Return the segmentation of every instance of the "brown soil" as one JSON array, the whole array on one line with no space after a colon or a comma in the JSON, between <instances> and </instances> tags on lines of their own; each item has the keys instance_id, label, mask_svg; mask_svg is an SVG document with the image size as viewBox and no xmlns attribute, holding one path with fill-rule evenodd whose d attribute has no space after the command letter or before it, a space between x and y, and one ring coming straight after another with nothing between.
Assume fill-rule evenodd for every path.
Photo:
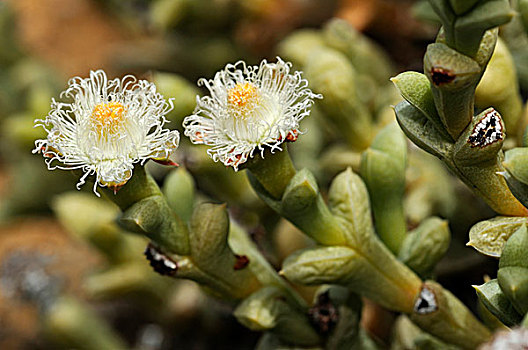
<instances>
[{"instance_id":1,"label":"brown soil","mask_svg":"<svg viewBox=\"0 0 528 350\"><path fill-rule=\"evenodd\" d=\"M59 69L67 76L84 75L91 69L103 69L111 71L110 58L116 46L126 40L118 20L103 12L95 1L83 0L7 0L15 13L17 20L17 30L23 46L29 53L38 56Z\"/></svg>"},{"instance_id":2,"label":"brown soil","mask_svg":"<svg viewBox=\"0 0 528 350\"><path fill-rule=\"evenodd\" d=\"M35 340L39 329L38 310L37 303L22 292L18 286L25 284L31 279L34 283L44 276L56 282L57 290L61 293L65 293L82 296L81 285L83 276L97 265L99 260L97 256L79 242L73 241L56 222L50 219L26 219L0 228L0 349L19 349L29 342ZM27 278L32 272L34 278Z\"/></svg>"}]
</instances>

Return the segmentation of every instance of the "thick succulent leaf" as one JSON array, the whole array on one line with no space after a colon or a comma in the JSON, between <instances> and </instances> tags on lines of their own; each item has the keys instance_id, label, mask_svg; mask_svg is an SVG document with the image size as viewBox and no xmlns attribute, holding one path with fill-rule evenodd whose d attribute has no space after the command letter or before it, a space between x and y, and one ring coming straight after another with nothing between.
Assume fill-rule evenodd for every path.
<instances>
[{"instance_id":1,"label":"thick succulent leaf","mask_svg":"<svg viewBox=\"0 0 528 350\"><path fill-rule=\"evenodd\" d=\"M406 101L404 101L396 105L395 109L397 120L404 133L419 147L441 159L447 158L451 150L452 144L442 136L432 122L418 109Z\"/></svg>"},{"instance_id":2,"label":"thick succulent leaf","mask_svg":"<svg viewBox=\"0 0 528 350\"><path fill-rule=\"evenodd\" d=\"M425 220L415 229L408 234L403 243L399 253L398 258L421 276L423 277L432 271L438 261L443 257L449 246L451 235L447 222L436 217L432 217Z\"/></svg>"},{"instance_id":3,"label":"thick succulent leaf","mask_svg":"<svg viewBox=\"0 0 528 350\"><path fill-rule=\"evenodd\" d=\"M527 185L528 185L528 147L519 147L508 150L505 154L505 157L503 163L504 166L513 177L517 180Z\"/></svg>"},{"instance_id":4,"label":"thick succulent leaf","mask_svg":"<svg viewBox=\"0 0 528 350\"><path fill-rule=\"evenodd\" d=\"M404 99L423 113L434 125L439 133L447 139L450 140L451 136L447 133L437 112L429 80L424 74L411 71L406 71L390 79L395 85Z\"/></svg>"},{"instance_id":5,"label":"thick succulent leaf","mask_svg":"<svg viewBox=\"0 0 528 350\"><path fill-rule=\"evenodd\" d=\"M328 196L329 198L329 205L332 212L344 228L347 239L351 245L358 246L364 244L369 241L374 234L374 229L371 217L369 195L366 187L362 179L349 168L338 175L333 181L330 187Z\"/></svg>"},{"instance_id":6,"label":"thick succulent leaf","mask_svg":"<svg viewBox=\"0 0 528 350\"><path fill-rule=\"evenodd\" d=\"M504 324L511 327L517 324L522 320L522 316L516 311L512 304L501 289L497 280L493 279L480 286L472 286L475 288L478 298L487 309Z\"/></svg>"},{"instance_id":7,"label":"thick succulent leaf","mask_svg":"<svg viewBox=\"0 0 528 350\"><path fill-rule=\"evenodd\" d=\"M503 176L510 190L517 200L524 206L528 208L528 186L515 178L510 172L507 170L499 175Z\"/></svg>"},{"instance_id":8,"label":"thick succulent leaf","mask_svg":"<svg viewBox=\"0 0 528 350\"><path fill-rule=\"evenodd\" d=\"M516 310L523 315L528 312L528 269L523 267L511 266L498 269L497 278L501 289L512 303Z\"/></svg>"},{"instance_id":9,"label":"thick succulent leaf","mask_svg":"<svg viewBox=\"0 0 528 350\"><path fill-rule=\"evenodd\" d=\"M468 246L472 246L478 251L486 255L494 257L500 257L505 244L512 234L523 225L528 223L528 217L506 217L500 216L488 220L482 221L476 224L470 229Z\"/></svg>"},{"instance_id":10,"label":"thick succulent leaf","mask_svg":"<svg viewBox=\"0 0 528 350\"><path fill-rule=\"evenodd\" d=\"M261 331L270 331L283 341L300 345L314 345L320 343L320 337L309 322L307 315L288 303L284 291L279 288L273 287L264 287L243 300L234 311L234 315L243 325L252 330Z\"/></svg>"}]
</instances>

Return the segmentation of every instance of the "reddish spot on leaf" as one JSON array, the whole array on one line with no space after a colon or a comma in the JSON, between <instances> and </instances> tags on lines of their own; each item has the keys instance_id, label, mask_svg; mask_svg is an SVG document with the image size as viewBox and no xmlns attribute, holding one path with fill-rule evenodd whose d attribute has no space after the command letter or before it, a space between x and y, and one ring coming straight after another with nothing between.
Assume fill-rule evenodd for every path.
<instances>
[{"instance_id":1,"label":"reddish spot on leaf","mask_svg":"<svg viewBox=\"0 0 528 350\"><path fill-rule=\"evenodd\" d=\"M452 71L439 67L433 67L431 70L431 75L434 85L439 86L449 83L454 80L456 76Z\"/></svg>"},{"instance_id":2,"label":"reddish spot on leaf","mask_svg":"<svg viewBox=\"0 0 528 350\"><path fill-rule=\"evenodd\" d=\"M327 334L334 328L337 323L339 319L339 314L337 308L335 307L330 299L329 292L327 291L318 296L317 300L314 306L308 310L308 315L311 322L321 334Z\"/></svg>"},{"instance_id":3,"label":"reddish spot on leaf","mask_svg":"<svg viewBox=\"0 0 528 350\"><path fill-rule=\"evenodd\" d=\"M233 267L234 270L240 270L245 268L249 263L250 262L248 257L244 255L237 255L235 254L236 261Z\"/></svg>"},{"instance_id":4,"label":"reddish spot on leaf","mask_svg":"<svg viewBox=\"0 0 528 350\"><path fill-rule=\"evenodd\" d=\"M165 160L152 159L157 163L158 163L162 165L169 166L179 166L179 164L169 159Z\"/></svg>"}]
</instances>

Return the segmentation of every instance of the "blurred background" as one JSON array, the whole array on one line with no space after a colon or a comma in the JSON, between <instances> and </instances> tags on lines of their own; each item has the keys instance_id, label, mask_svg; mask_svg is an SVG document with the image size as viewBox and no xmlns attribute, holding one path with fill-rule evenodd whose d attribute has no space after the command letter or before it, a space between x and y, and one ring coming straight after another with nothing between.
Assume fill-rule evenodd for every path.
<instances>
[{"instance_id":1,"label":"blurred background","mask_svg":"<svg viewBox=\"0 0 528 350\"><path fill-rule=\"evenodd\" d=\"M181 130L182 119L193 112L197 94L203 93L195 83L201 77L211 78L217 70L240 59L255 65L264 58L273 61L279 55L316 80L322 73L313 67L312 56L322 47L343 56L354 77L354 102L363 119L345 122L323 101L301 125L307 132L290 148L297 166L310 168L324 189L334 175L349 166L359 169L359 157L377 131L394 119L391 107L400 99L388 79L403 70L422 70L422 58L427 44L433 41L439 28L426 2L398 0L2 0L0 8L0 349L108 348L163 349L254 349L261 334L244 329L231 315L234 304L211 297L193 283L155 275L142 255L147 241L124 231L114 223L119 211L111 204L92 195L91 186L75 191L76 178L65 171L48 171L41 156L31 154L35 139L44 137L42 130L33 128L34 120L48 115L51 98L58 98L72 76L86 77L90 70L104 69L110 77L132 74L155 82L166 98L173 96L175 107L169 116L169 128ZM410 229L431 214L449 219L453 235L450 251L435 271L440 282L474 308L476 298L470 284L481 284L483 275L495 272L497 263L464 247L468 230L477 221L494 214L433 158L410 145L405 206ZM191 147L183 137L178 156L179 172L148 163L149 170L164 187L168 176L183 176L196 184L196 199L227 202L232 217L248 230L271 263L278 268L288 253L312 243L286 222L278 218L253 194L244 176L211 161L201 147ZM361 126L372 130L369 138L359 143L341 130L356 132ZM299 288L308 301L313 297L313 289Z\"/></svg>"}]
</instances>

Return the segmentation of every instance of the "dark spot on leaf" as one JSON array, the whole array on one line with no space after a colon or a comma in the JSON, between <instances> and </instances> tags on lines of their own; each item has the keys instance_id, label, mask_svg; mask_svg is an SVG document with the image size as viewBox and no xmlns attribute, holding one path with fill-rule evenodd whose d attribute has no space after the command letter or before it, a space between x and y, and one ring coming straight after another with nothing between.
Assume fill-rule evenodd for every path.
<instances>
[{"instance_id":1,"label":"dark spot on leaf","mask_svg":"<svg viewBox=\"0 0 528 350\"><path fill-rule=\"evenodd\" d=\"M418 314L430 314L438 309L437 301L434 292L425 286L423 286L417 299L414 306L414 312Z\"/></svg>"},{"instance_id":2,"label":"dark spot on leaf","mask_svg":"<svg viewBox=\"0 0 528 350\"><path fill-rule=\"evenodd\" d=\"M248 257L244 255L237 255L235 254L236 261L233 267L234 270L240 270L245 268L249 263L250 262Z\"/></svg>"},{"instance_id":3,"label":"dark spot on leaf","mask_svg":"<svg viewBox=\"0 0 528 350\"><path fill-rule=\"evenodd\" d=\"M156 247L151 243L149 243L146 248L144 254L149 262L152 268L157 272L162 275L173 276L176 274L178 267L177 263L168 257Z\"/></svg>"},{"instance_id":4,"label":"dark spot on leaf","mask_svg":"<svg viewBox=\"0 0 528 350\"><path fill-rule=\"evenodd\" d=\"M439 86L449 83L454 80L456 76L452 71L439 67L433 67L431 70L431 74L432 80L434 85Z\"/></svg>"},{"instance_id":5,"label":"dark spot on leaf","mask_svg":"<svg viewBox=\"0 0 528 350\"><path fill-rule=\"evenodd\" d=\"M483 148L504 138L502 124L500 120L500 116L497 111L493 110L485 114L483 118L476 124L472 132L467 141L471 146L472 148L477 147Z\"/></svg>"},{"instance_id":6,"label":"dark spot on leaf","mask_svg":"<svg viewBox=\"0 0 528 350\"><path fill-rule=\"evenodd\" d=\"M339 319L339 314L337 309L332 303L329 296L329 292L327 290L326 292L319 294L316 303L313 307L309 309L308 314L311 322L321 334L327 334L334 328L337 323Z\"/></svg>"}]
</instances>

